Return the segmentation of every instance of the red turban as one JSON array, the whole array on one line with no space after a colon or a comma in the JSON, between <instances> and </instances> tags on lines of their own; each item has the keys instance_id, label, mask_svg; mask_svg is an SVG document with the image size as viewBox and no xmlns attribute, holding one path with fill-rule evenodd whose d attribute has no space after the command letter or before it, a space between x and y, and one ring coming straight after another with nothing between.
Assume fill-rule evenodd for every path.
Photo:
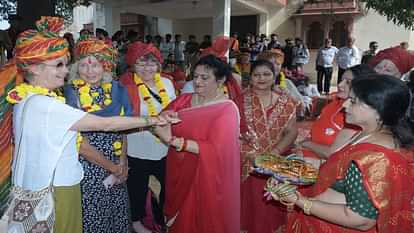
<instances>
[{"instance_id":1,"label":"red turban","mask_svg":"<svg viewBox=\"0 0 414 233\"><path fill-rule=\"evenodd\" d=\"M90 37L85 39L81 39L77 44L75 48L75 52L77 59L81 59L90 56L94 56L102 65L105 71L112 72L116 64L115 59L117 53L115 49L110 45L109 45L104 41L98 39L94 37Z\"/></svg>"},{"instance_id":2,"label":"red turban","mask_svg":"<svg viewBox=\"0 0 414 233\"><path fill-rule=\"evenodd\" d=\"M414 67L414 55L398 46L399 47L394 47L386 49L381 51L371 59L370 64L374 68L383 61L385 60L389 60L390 61L398 68L400 75L402 75L407 72L412 68Z\"/></svg>"},{"instance_id":3,"label":"red turban","mask_svg":"<svg viewBox=\"0 0 414 233\"><path fill-rule=\"evenodd\" d=\"M68 54L68 44L66 40L58 35L58 34L63 27L63 19L58 17L54 17L42 16L40 20L36 22L36 30L27 30L20 34L16 42L15 52L16 64L20 69L26 67L27 65L39 63L41 62L58 58Z\"/></svg>"},{"instance_id":4,"label":"red turban","mask_svg":"<svg viewBox=\"0 0 414 233\"><path fill-rule=\"evenodd\" d=\"M141 42L134 42L128 46L128 48L126 56L126 61L129 66L133 66L136 62L136 60L148 54L152 54L161 64L163 61L160 51L151 43L150 44L146 44Z\"/></svg>"},{"instance_id":5,"label":"red turban","mask_svg":"<svg viewBox=\"0 0 414 233\"><path fill-rule=\"evenodd\" d=\"M227 63L227 59L226 55L230 47L230 38L226 36L218 36L220 37L216 37L212 44L212 46L202 50L201 55L201 56L205 56L210 54L214 55L222 60Z\"/></svg>"}]
</instances>

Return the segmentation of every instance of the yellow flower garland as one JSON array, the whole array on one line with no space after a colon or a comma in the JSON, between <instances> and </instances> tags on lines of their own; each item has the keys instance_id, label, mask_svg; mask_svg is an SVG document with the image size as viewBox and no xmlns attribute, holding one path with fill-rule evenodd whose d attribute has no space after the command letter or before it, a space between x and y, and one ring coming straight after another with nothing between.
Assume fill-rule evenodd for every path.
<instances>
[{"instance_id":1,"label":"yellow flower garland","mask_svg":"<svg viewBox=\"0 0 414 233\"><path fill-rule=\"evenodd\" d=\"M91 85L80 79L76 79L71 82L77 90L78 89L81 107L88 112L93 112L101 110L103 108L99 105L93 103L93 97L99 96L98 92L91 91ZM112 103L111 95L112 87L112 83L103 83L102 87L104 91L104 105L107 106ZM116 156L121 156L122 152L122 141L116 140L113 144L114 152ZM80 148L80 144L82 143L83 137L78 133L77 144L78 148ZM124 109L122 106L120 114L122 117L124 114Z\"/></svg>"},{"instance_id":2,"label":"yellow flower garland","mask_svg":"<svg viewBox=\"0 0 414 233\"><path fill-rule=\"evenodd\" d=\"M54 92L46 88L38 86L34 86L26 83L22 83L13 89L9 91L7 96L6 99L9 103L13 104L17 104L25 98L29 93L43 95L55 98L61 102L65 102L65 98L61 96L59 96Z\"/></svg>"},{"instance_id":3,"label":"yellow flower garland","mask_svg":"<svg viewBox=\"0 0 414 233\"><path fill-rule=\"evenodd\" d=\"M79 79L76 79L72 81L72 83L76 89L78 89L79 94L80 102L82 109L88 112L93 112L101 110L103 108L98 104L94 103L93 98L94 97L96 97L100 94L97 92L91 91L91 85L83 80ZM110 83L103 83L102 87L104 91L104 105L107 106L111 104L112 102L111 96L112 84Z\"/></svg>"},{"instance_id":4,"label":"yellow flower garland","mask_svg":"<svg viewBox=\"0 0 414 233\"><path fill-rule=\"evenodd\" d=\"M62 96L57 95L56 93L46 88L38 86L34 86L26 83L22 83L10 91L9 91L7 96L6 99L9 103L13 104L17 104L25 98L29 93L43 95L55 98L60 101L64 103L65 103L65 98ZM77 151L79 151L81 142L82 140L82 136L78 132L76 143Z\"/></svg>"},{"instance_id":5,"label":"yellow flower garland","mask_svg":"<svg viewBox=\"0 0 414 233\"><path fill-rule=\"evenodd\" d=\"M134 74L134 80L139 92L146 104L148 109L149 115L150 116L157 116L158 114L152 97L150 93L140 77L135 73ZM170 104L170 99L162 81L159 73L157 73L154 78L155 83L157 91L161 99L161 103L162 109L163 109L168 106L169 102Z\"/></svg>"}]
</instances>

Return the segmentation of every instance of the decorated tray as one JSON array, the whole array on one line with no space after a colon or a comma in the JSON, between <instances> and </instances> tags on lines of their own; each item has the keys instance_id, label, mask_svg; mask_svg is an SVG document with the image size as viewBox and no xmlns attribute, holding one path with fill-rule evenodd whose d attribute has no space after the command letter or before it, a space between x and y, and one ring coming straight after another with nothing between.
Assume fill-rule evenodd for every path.
<instances>
[{"instance_id":1,"label":"decorated tray","mask_svg":"<svg viewBox=\"0 0 414 233\"><path fill-rule=\"evenodd\" d=\"M254 162L254 171L258 173L275 177L279 181L284 182L286 181L293 184L298 185L309 185L315 183L317 179L318 175L318 169L311 164L297 157L288 157L288 158L276 155L268 154L262 154L264 155L257 156Z\"/></svg>"}]
</instances>

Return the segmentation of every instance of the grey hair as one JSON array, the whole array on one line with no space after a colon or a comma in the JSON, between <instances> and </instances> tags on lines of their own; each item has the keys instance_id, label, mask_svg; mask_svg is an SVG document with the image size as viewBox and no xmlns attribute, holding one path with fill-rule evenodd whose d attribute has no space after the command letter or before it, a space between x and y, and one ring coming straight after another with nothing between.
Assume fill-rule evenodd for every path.
<instances>
[{"instance_id":1,"label":"grey hair","mask_svg":"<svg viewBox=\"0 0 414 233\"><path fill-rule=\"evenodd\" d=\"M70 65L68 77L68 82L69 82L76 79L81 79L78 71L79 65L79 61L76 61L76 62ZM105 83L111 82L113 80L113 76L111 72L106 72L106 70L103 74L102 82Z\"/></svg>"}]
</instances>

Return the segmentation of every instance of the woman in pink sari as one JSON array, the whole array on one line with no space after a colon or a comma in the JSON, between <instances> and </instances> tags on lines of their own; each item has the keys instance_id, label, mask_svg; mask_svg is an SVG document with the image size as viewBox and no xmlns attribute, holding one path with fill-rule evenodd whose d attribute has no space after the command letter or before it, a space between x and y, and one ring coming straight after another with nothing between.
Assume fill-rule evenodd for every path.
<instances>
[{"instance_id":1,"label":"woman in pink sari","mask_svg":"<svg viewBox=\"0 0 414 233\"><path fill-rule=\"evenodd\" d=\"M196 65L193 75L195 94L183 94L168 106L169 110L177 111L182 121L178 125L162 127L157 127L155 131L163 142L170 146L167 157L166 191L165 210L170 233L240 233L240 171L239 116L238 109L235 103L227 99L222 87L230 71L226 64L212 54L201 58Z\"/></svg>"}]
</instances>

